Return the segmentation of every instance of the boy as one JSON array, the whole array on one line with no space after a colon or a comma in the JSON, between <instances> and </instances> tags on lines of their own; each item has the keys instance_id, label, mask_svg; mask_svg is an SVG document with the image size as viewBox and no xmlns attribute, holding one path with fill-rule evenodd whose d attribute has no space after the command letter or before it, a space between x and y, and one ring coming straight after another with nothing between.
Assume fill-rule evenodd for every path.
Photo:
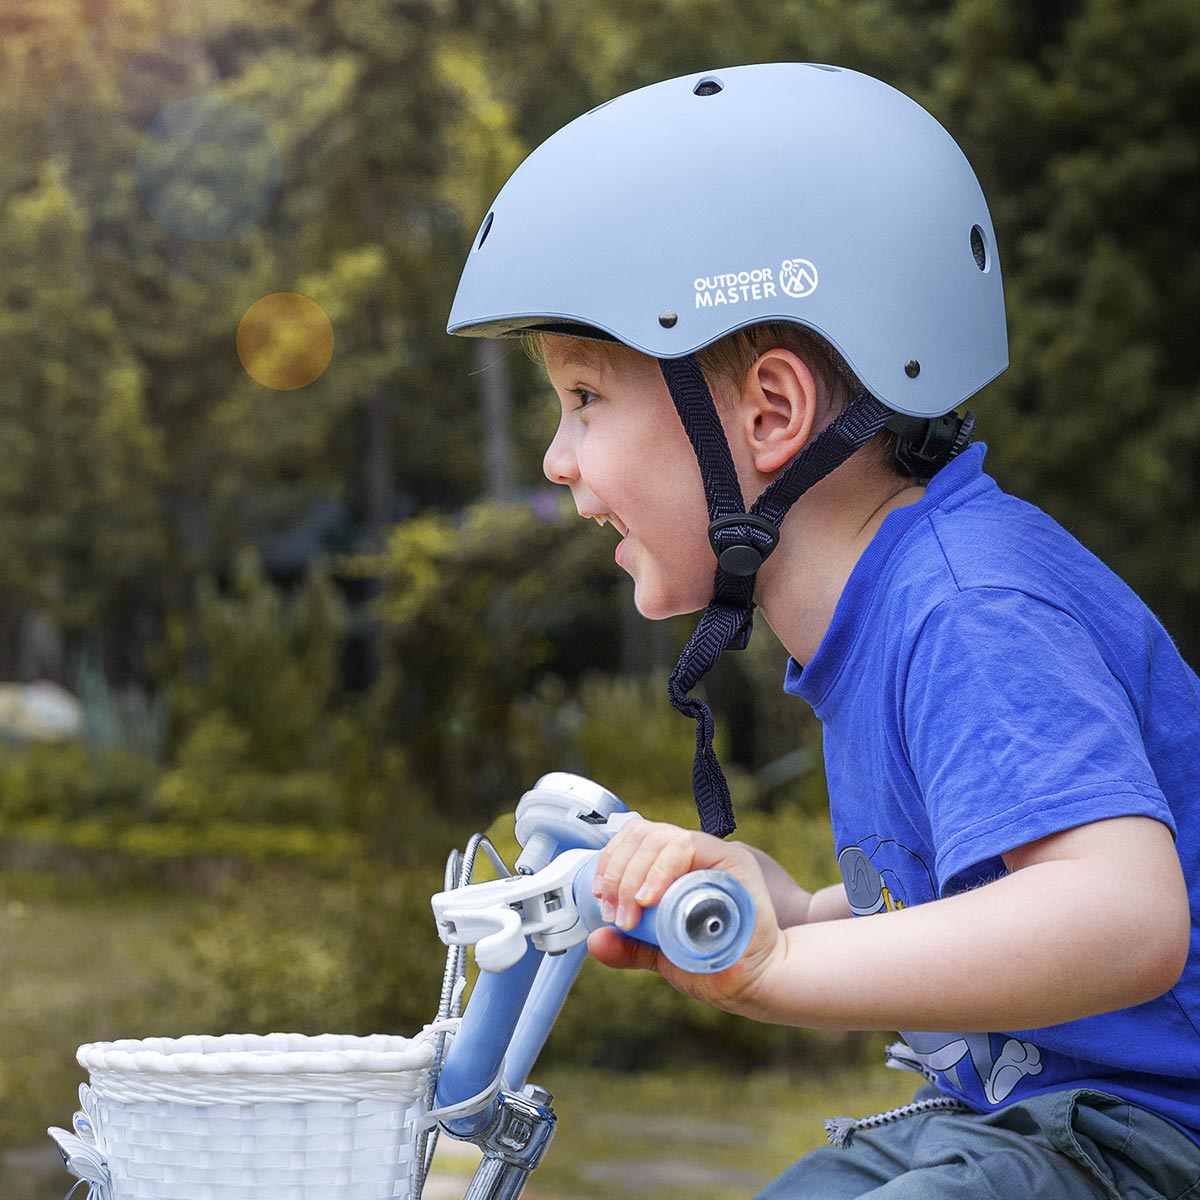
<instances>
[{"instance_id":1,"label":"boy","mask_svg":"<svg viewBox=\"0 0 1200 1200\"><path fill-rule=\"evenodd\" d=\"M769 64L668 81L619 98L573 122L533 153L501 192L475 243L449 320L452 333L534 337L563 408L544 471L571 490L580 514L617 528L617 561L634 579L637 608L649 618L706 610L669 684L672 704L697 720L696 793L704 834L635 821L608 846L595 879L608 917L628 929L681 872L712 866L732 871L754 894L758 916L752 944L736 967L713 977L688 976L611 928L592 935L591 952L612 967L655 969L685 994L761 1021L842 1028L910 1030L891 1056L930 1081L917 1105L861 1122L832 1122L833 1147L809 1154L762 1194L769 1197L1200 1197L1200 772L1188 748L1200 738L1200 685L1152 614L1117 579L1045 515L997 489L955 408L1006 366L1003 301L990 217L970 167L944 130L907 98L862 74L808 64ZM711 747L711 714L689 691L724 649L745 643L756 606L790 653L785 689L808 700L821 720L841 885L810 895L764 852L718 840L734 828L728 792Z\"/></svg>"}]
</instances>

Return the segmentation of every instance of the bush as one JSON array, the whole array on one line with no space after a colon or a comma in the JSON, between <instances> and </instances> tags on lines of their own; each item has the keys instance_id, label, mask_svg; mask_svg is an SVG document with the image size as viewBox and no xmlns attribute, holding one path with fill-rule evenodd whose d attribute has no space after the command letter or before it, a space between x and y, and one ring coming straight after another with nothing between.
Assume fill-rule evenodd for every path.
<instances>
[{"instance_id":1,"label":"bush","mask_svg":"<svg viewBox=\"0 0 1200 1200\"><path fill-rule=\"evenodd\" d=\"M213 822L235 820L249 823L305 825L318 831L337 827L344 821L342 780L331 771L303 768L271 773L252 757L252 735L221 710L207 714L194 726L179 749L176 765L161 777L153 797L154 812L164 820L196 828Z\"/></svg>"},{"instance_id":2,"label":"bush","mask_svg":"<svg viewBox=\"0 0 1200 1200\"><path fill-rule=\"evenodd\" d=\"M0 747L0 833L13 831L26 821L37 818L48 819L65 825L98 817L119 826L147 813L159 770L154 761L119 750L92 754L81 742L58 744L33 744L23 747Z\"/></svg>"},{"instance_id":3,"label":"bush","mask_svg":"<svg viewBox=\"0 0 1200 1200\"><path fill-rule=\"evenodd\" d=\"M592 530L546 518L523 505L479 504L456 520L440 515L423 516L396 526L384 554L360 562L358 569L382 581L376 612L380 624L384 669L376 694L376 729L379 740L403 749L405 757L404 800L461 820L488 820L527 786L523 766L515 763L512 746L526 738L516 706L547 673L572 678L585 666L613 666L618 650L618 633L609 596L616 570Z\"/></svg>"},{"instance_id":4,"label":"bush","mask_svg":"<svg viewBox=\"0 0 1200 1200\"><path fill-rule=\"evenodd\" d=\"M348 618L345 607L325 567L317 563L294 594L286 596L267 579L256 553L247 550L238 558L228 592L223 594L211 580L201 585L192 618L176 612L167 623L165 639L157 670L170 696L176 749L197 735L197 728L219 713L225 724L200 735L216 742L222 755L236 754L263 771L282 774L303 766L340 765L344 760L344 724L336 719L343 711L340 693L340 656Z\"/></svg>"},{"instance_id":5,"label":"bush","mask_svg":"<svg viewBox=\"0 0 1200 1200\"><path fill-rule=\"evenodd\" d=\"M209 1027L253 1032L288 1031L365 1033L391 1031L411 1036L436 1015L445 951L437 937L428 898L442 886L442 868L396 875L360 862L342 880L319 879L304 871L276 869L230 885L217 897L192 938L193 965L181 982Z\"/></svg>"}]
</instances>

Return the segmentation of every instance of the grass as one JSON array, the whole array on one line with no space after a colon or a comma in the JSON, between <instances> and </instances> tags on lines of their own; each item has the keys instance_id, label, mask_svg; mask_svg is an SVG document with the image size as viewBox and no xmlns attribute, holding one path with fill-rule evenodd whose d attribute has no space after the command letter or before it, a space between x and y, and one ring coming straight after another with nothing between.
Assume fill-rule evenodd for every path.
<instances>
[{"instance_id":1,"label":"grass","mask_svg":"<svg viewBox=\"0 0 1200 1200\"><path fill-rule=\"evenodd\" d=\"M64 1180L70 1182L44 1132L48 1124L69 1126L83 1072L74 1059L75 1047L87 1041L183 1032L193 1024L193 1016L178 1003L168 980L184 966L183 938L202 899L188 894L108 895L99 884L86 879L62 880L40 873L9 873L0 878L0 1198L13 1200L65 1194ZM46 1163L55 1169L53 1189L43 1167Z\"/></svg>"}]
</instances>

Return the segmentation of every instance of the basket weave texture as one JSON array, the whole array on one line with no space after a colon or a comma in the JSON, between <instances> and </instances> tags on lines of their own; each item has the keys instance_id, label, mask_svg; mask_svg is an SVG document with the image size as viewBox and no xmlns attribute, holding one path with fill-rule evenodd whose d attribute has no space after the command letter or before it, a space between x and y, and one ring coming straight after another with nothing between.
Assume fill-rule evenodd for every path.
<instances>
[{"instance_id":1,"label":"basket weave texture","mask_svg":"<svg viewBox=\"0 0 1200 1200\"><path fill-rule=\"evenodd\" d=\"M103 1200L407 1200L412 1195L415 1170L414 1144L424 1110L424 1082L433 1054L432 1038L320 1036L273 1034L94 1043L79 1048L78 1061L90 1071L91 1085L86 1107L111 1178Z\"/></svg>"}]
</instances>

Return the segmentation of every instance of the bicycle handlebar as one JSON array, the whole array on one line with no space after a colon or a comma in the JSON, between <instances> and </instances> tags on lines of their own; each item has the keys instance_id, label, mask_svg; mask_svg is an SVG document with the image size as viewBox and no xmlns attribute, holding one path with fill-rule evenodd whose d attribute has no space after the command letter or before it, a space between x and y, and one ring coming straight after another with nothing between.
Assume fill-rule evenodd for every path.
<instances>
[{"instance_id":1,"label":"bicycle handlebar","mask_svg":"<svg viewBox=\"0 0 1200 1200\"><path fill-rule=\"evenodd\" d=\"M674 965L690 973L712 973L727 969L739 959L747 947L754 925L754 905L745 887L727 872L703 870L687 873L672 883L657 906L644 909L638 923L632 930L619 930L627 936L659 948ZM574 897L582 923L589 932L604 926L599 901L591 892L596 860L594 856L575 876Z\"/></svg>"},{"instance_id":2,"label":"bicycle handlebar","mask_svg":"<svg viewBox=\"0 0 1200 1200\"><path fill-rule=\"evenodd\" d=\"M583 944L589 932L606 925L591 887L600 850L623 823L636 818L614 794L583 777L557 772L543 776L517 806L516 831L523 850L514 876L451 888L432 897L440 938L452 947L472 944L481 970L460 1025L442 1061L436 1080L436 1110L450 1109L441 1122L455 1137L474 1138L492 1126L501 1100L493 1098L501 1082L510 1093L520 1092L587 953ZM657 906L645 909L636 927L622 934L658 947L673 964L690 973L712 973L727 969L743 955L754 928L754 905L744 886L725 872L698 870L675 879Z\"/></svg>"},{"instance_id":3,"label":"bicycle handlebar","mask_svg":"<svg viewBox=\"0 0 1200 1200\"><path fill-rule=\"evenodd\" d=\"M606 925L590 888L599 852L583 854L571 880L572 901L578 915L574 946L548 958L526 938L526 951L506 970L480 973L458 1031L448 1051L438 1079L436 1102L439 1108L461 1105L486 1092L499 1076L510 1046L518 1049L504 1082L511 1087L522 1086L529 1067L545 1040L584 957L581 943L588 932ZM657 947L677 966L692 973L711 973L731 967L745 950L753 930L754 908L748 892L735 878L721 871L696 871L676 879L658 905L645 910L636 928L621 933ZM447 1124L455 1133L469 1137L485 1121L484 1114L472 1114Z\"/></svg>"}]
</instances>

